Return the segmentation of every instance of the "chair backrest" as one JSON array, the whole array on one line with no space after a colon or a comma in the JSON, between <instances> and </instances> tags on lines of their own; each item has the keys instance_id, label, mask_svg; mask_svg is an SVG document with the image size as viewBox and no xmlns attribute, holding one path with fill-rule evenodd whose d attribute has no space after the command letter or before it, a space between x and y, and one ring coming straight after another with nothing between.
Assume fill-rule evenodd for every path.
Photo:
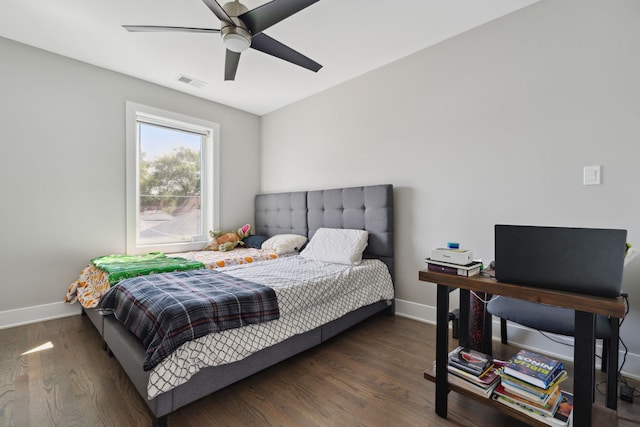
<instances>
[{"instance_id":1,"label":"chair backrest","mask_svg":"<svg viewBox=\"0 0 640 427\"><path fill-rule=\"evenodd\" d=\"M500 281L608 297L618 297L621 291L627 231L615 229L576 228L511 225L495 225L495 277Z\"/></svg>"}]
</instances>

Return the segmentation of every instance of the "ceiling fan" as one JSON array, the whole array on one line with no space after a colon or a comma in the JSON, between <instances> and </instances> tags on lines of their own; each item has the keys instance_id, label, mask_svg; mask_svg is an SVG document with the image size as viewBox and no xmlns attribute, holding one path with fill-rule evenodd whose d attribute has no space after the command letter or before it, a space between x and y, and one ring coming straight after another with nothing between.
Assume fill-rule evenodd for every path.
<instances>
[{"instance_id":1,"label":"ceiling fan","mask_svg":"<svg viewBox=\"0 0 640 427\"><path fill-rule=\"evenodd\" d=\"M316 62L272 38L262 32L266 29L318 1L319 0L275 0L251 10L238 1L228 2L222 6L215 0L202 0L221 22L221 29L162 26L134 25L122 25L125 29L131 32L177 31L182 32L211 33L220 33L226 50L225 67L225 80L234 80L236 73L241 53L250 47L315 72L323 67Z\"/></svg>"}]
</instances>

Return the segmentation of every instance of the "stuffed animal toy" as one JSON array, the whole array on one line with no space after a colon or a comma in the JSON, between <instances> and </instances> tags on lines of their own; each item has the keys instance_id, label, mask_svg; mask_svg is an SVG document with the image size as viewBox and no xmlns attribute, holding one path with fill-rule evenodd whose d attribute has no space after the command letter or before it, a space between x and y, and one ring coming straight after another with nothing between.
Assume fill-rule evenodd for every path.
<instances>
[{"instance_id":1,"label":"stuffed animal toy","mask_svg":"<svg viewBox=\"0 0 640 427\"><path fill-rule=\"evenodd\" d=\"M229 251L240 245L244 244L243 239L250 235L251 225L246 224L236 231L210 231L210 235L212 239L203 250L224 251Z\"/></svg>"}]
</instances>

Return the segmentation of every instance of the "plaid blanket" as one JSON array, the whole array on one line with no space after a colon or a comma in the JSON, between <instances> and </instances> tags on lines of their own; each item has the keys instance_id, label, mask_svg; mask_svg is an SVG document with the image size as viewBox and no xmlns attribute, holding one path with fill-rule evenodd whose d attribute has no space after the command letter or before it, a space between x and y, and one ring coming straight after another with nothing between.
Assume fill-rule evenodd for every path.
<instances>
[{"instance_id":1,"label":"plaid blanket","mask_svg":"<svg viewBox=\"0 0 640 427\"><path fill-rule=\"evenodd\" d=\"M182 344L210 333L278 319L280 315L276 293L272 288L228 275L214 270L195 270L136 277L124 280L110 289L101 299L97 310L103 314L112 314L140 339L146 349L146 354L143 366L145 371L152 369Z\"/></svg>"}]
</instances>

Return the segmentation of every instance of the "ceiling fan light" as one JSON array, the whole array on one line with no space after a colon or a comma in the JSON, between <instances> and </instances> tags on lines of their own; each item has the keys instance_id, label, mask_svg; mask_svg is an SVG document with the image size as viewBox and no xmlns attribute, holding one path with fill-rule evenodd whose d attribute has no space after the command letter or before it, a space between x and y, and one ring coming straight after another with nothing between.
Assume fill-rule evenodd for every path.
<instances>
[{"instance_id":1,"label":"ceiling fan light","mask_svg":"<svg viewBox=\"0 0 640 427\"><path fill-rule=\"evenodd\" d=\"M230 33L223 36L223 42L226 48L231 51L239 53L247 50L250 46L250 40L243 36L239 34L235 33Z\"/></svg>"}]
</instances>

